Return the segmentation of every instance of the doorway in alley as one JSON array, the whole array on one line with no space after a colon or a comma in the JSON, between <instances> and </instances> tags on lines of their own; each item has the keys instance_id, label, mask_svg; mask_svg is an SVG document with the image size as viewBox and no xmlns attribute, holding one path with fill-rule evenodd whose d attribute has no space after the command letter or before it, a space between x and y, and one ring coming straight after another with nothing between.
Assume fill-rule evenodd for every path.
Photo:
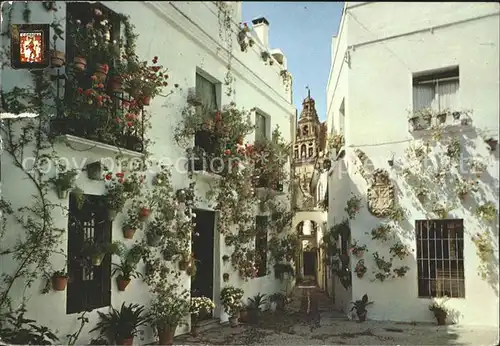
<instances>
[{"instance_id":1,"label":"doorway in alley","mask_svg":"<svg viewBox=\"0 0 500 346\"><path fill-rule=\"evenodd\" d=\"M213 211L198 209L192 210L196 215L195 222L196 220L195 233L192 238L192 253L195 259L196 266L197 268L195 276L191 276L191 296L195 297L199 297L203 296L208 298L213 299L213 289L214 283L213 279L214 273L214 240L215 218L215 212ZM211 314L206 317L210 318Z\"/></svg>"},{"instance_id":2,"label":"doorway in alley","mask_svg":"<svg viewBox=\"0 0 500 346\"><path fill-rule=\"evenodd\" d=\"M304 251L303 254L303 269L304 277L307 278L315 278L316 276L316 252L314 251Z\"/></svg>"}]
</instances>

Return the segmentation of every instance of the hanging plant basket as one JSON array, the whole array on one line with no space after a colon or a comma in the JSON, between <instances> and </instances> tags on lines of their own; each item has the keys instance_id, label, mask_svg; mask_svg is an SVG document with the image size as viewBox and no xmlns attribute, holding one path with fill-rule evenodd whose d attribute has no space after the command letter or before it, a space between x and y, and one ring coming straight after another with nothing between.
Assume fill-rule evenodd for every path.
<instances>
[{"instance_id":1,"label":"hanging plant basket","mask_svg":"<svg viewBox=\"0 0 500 346\"><path fill-rule=\"evenodd\" d=\"M109 71L109 69L108 65L104 64L97 63L96 66L95 71L94 73L97 78L98 81L103 82L106 78Z\"/></svg>"},{"instance_id":2,"label":"hanging plant basket","mask_svg":"<svg viewBox=\"0 0 500 346\"><path fill-rule=\"evenodd\" d=\"M109 79L108 84L108 90L111 92L122 92L123 90L123 85L122 78L119 76L113 76Z\"/></svg>"},{"instance_id":3,"label":"hanging plant basket","mask_svg":"<svg viewBox=\"0 0 500 346\"><path fill-rule=\"evenodd\" d=\"M101 266L102 262L104 258L105 254L95 254L91 255L91 262L93 266Z\"/></svg>"},{"instance_id":4,"label":"hanging plant basket","mask_svg":"<svg viewBox=\"0 0 500 346\"><path fill-rule=\"evenodd\" d=\"M178 202L181 203L185 203L186 201L186 193L185 189L178 189L176 192L176 197Z\"/></svg>"},{"instance_id":5,"label":"hanging plant basket","mask_svg":"<svg viewBox=\"0 0 500 346\"><path fill-rule=\"evenodd\" d=\"M85 58L80 56L76 56L73 61L73 63L74 69L80 72L82 72L86 69L87 65L87 62Z\"/></svg>"},{"instance_id":6,"label":"hanging plant basket","mask_svg":"<svg viewBox=\"0 0 500 346\"><path fill-rule=\"evenodd\" d=\"M57 194L59 199L66 199L68 197L69 191L68 189L63 189L62 187L58 186L56 186L56 188Z\"/></svg>"},{"instance_id":7,"label":"hanging plant basket","mask_svg":"<svg viewBox=\"0 0 500 346\"><path fill-rule=\"evenodd\" d=\"M96 161L96 162L91 163L86 166L87 175L90 180L102 180L103 172L103 166L100 161Z\"/></svg>"},{"instance_id":8,"label":"hanging plant basket","mask_svg":"<svg viewBox=\"0 0 500 346\"><path fill-rule=\"evenodd\" d=\"M56 50L52 50L51 53L51 66L57 68L62 67L65 63L65 53L61 51Z\"/></svg>"},{"instance_id":9,"label":"hanging plant basket","mask_svg":"<svg viewBox=\"0 0 500 346\"><path fill-rule=\"evenodd\" d=\"M182 260L180 261L179 262L179 269L180 271L184 271L188 268L189 264L189 261L186 261Z\"/></svg>"},{"instance_id":10,"label":"hanging plant basket","mask_svg":"<svg viewBox=\"0 0 500 346\"><path fill-rule=\"evenodd\" d=\"M162 239L162 236L155 233L148 233L146 237L147 244L150 246L155 247L159 245Z\"/></svg>"},{"instance_id":11,"label":"hanging plant basket","mask_svg":"<svg viewBox=\"0 0 500 346\"><path fill-rule=\"evenodd\" d=\"M331 160L329 159L325 159L323 162L323 168L328 171L329 169L330 171L331 165Z\"/></svg>"},{"instance_id":12,"label":"hanging plant basket","mask_svg":"<svg viewBox=\"0 0 500 346\"><path fill-rule=\"evenodd\" d=\"M150 105L151 100L151 96L143 96L141 100L143 105L148 106Z\"/></svg>"},{"instance_id":13,"label":"hanging plant basket","mask_svg":"<svg viewBox=\"0 0 500 346\"><path fill-rule=\"evenodd\" d=\"M114 221L118 213L118 211L113 209L108 209L108 220L110 221Z\"/></svg>"},{"instance_id":14,"label":"hanging plant basket","mask_svg":"<svg viewBox=\"0 0 500 346\"><path fill-rule=\"evenodd\" d=\"M57 291L63 291L66 289L68 278L67 276L53 276L52 279L52 285L54 290Z\"/></svg>"},{"instance_id":15,"label":"hanging plant basket","mask_svg":"<svg viewBox=\"0 0 500 346\"><path fill-rule=\"evenodd\" d=\"M136 231L135 229L127 228L123 230L123 234L125 239L133 239L134 235Z\"/></svg>"},{"instance_id":16,"label":"hanging plant basket","mask_svg":"<svg viewBox=\"0 0 500 346\"><path fill-rule=\"evenodd\" d=\"M439 122L440 123L442 124L446 122L447 114L448 113L441 113L436 116Z\"/></svg>"},{"instance_id":17,"label":"hanging plant basket","mask_svg":"<svg viewBox=\"0 0 500 346\"><path fill-rule=\"evenodd\" d=\"M127 280L121 277L119 277L117 278L118 290L121 291L125 291L126 288L129 284L131 280L129 279Z\"/></svg>"},{"instance_id":18,"label":"hanging plant basket","mask_svg":"<svg viewBox=\"0 0 500 346\"><path fill-rule=\"evenodd\" d=\"M162 253L164 260L169 261L171 261L173 258L175 254L170 251L166 250L165 249Z\"/></svg>"}]
</instances>

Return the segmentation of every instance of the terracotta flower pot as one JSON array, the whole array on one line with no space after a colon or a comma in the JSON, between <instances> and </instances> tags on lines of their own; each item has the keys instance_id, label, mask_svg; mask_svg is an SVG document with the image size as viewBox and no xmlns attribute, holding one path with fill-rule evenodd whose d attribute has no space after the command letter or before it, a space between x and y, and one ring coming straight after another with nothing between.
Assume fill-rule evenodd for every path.
<instances>
[{"instance_id":1,"label":"terracotta flower pot","mask_svg":"<svg viewBox=\"0 0 500 346\"><path fill-rule=\"evenodd\" d=\"M364 253L364 250L360 250L354 253L354 255L358 258L363 257Z\"/></svg>"},{"instance_id":2,"label":"terracotta flower pot","mask_svg":"<svg viewBox=\"0 0 500 346\"><path fill-rule=\"evenodd\" d=\"M118 290L121 291L125 291L126 288L129 284L131 280L126 280L122 278L118 278L117 280L118 286Z\"/></svg>"},{"instance_id":3,"label":"terracotta flower pot","mask_svg":"<svg viewBox=\"0 0 500 346\"><path fill-rule=\"evenodd\" d=\"M117 344L120 345L128 346L133 345L134 337L135 336L129 336L131 337L124 338L121 340L117 340Z\"/></svg>"},{"instance_id":4,"label":"terracotta flower pot","mask_svg":"<svg viewBox=\"0 0 500 346\"><path fill-rule=\"evenodd\" d=\"M123 230L124 238L127 239L133 239L134 235L136 231L135 229L128 228Z\"/></svg>"},{"instance_id":5,"label":"terracotta flower pot","mask_svg":"<svg viewBox=\"0 0 500 346\"><path fill-rule=\"evenodd\" d=\"M164 326L163 328L159 328L158 332L159 336L159 345L172 345L175 334L175 333L177 326Z\"/></svg>"},{"instance_id":6,"label":"terracotta flower pot","mask_svg":"<svg viewBox=\"0 0 500 346\"><path fill-rule=\"evenodd\" d=\"M195 337L197 337L199 334L199 326L197 325L192 325L191 328L191 335Z\"/></svg>"},{"instance_id":7,"label":"terracotta flower pot","mask_svg":"<svg viewBox=\"0 0 500 346\"><path fill-rule=\"evenodd\" d=\"M143 96L142 99L142 104L148 106L150 105L151 97L152 96Z\"/></svg>"},{"instance_id":8,"label":"terracotta flower pot","mask_svg":"<svg viewBox=\"0 0 500 346\"><path fill-rule=\"evenodd\" d=\"M357 313L358 318L360 322L364 322L365 321L367 316L367 312L366 311L362 313Z\"/></svg>"},{"instance_id":9,"label":"terracotta flower pot","mask_svg":"<svg viewBox=\"0 0 500 346\"><path fill-rule=\"evenodd\" d=\"M57 194L59 199L66 199L68 196L69 190L61 188L60 186L56 186Z\"/></svg>"},{"instance_id":10,"label":"terracotta flower pot","mask_svg":"<svg viewBox=\"0 0 500 346\"><path fill-rule=\"evenodd\" d=\"M74 64L74 68L78 71L82 72L86 69L87 63L86 59L84 57L78 56L76 57L75 57L73 62Z\"/></svg>"},{"instance_id":11,"label":"terracotta flower pot","mask_svg":"<svg viewBox=\"0 0 500 346\"><path fill-rule=\"evenodd\" d=\"M66 287L68 278L66 277L54 276L52 279L52 280L53 289L56 291L64 291Z\"/></svg>"},{"instance_id":12,"label":"terracotta flower pot","mask_svg":"<svg viewBox=\"0 0 500 346\"><path fill-rule=\"evenodd\" d=\"M239 136L237 140L237 144L241 145L243 144L244 138L243 136Z\"/></svg>"},{"instance_id":13,"label":"terracotta flower pot","mask_svg":"<svg viewBox=\"0 0 500 346\"><path fill-rule=\"evenodd\" d=\"M435 317L438 325L445 325L446 323L446 317L447 317L446 313L442 312L436 312L438 311L434 312Z\"/></svg>"},{"instance_id":14,"label":"terracotta flower pot","mask_svg":"<svg viewBox=\"0 0 500 346\"><path fill-rule=\"evenodd\" d=\"M139 212L139 215L140 221L144 221L143 222L148 220L150 214L150 210L147 208L141 208Z\"/></svg>"},{"instance_id":15,"label":"terracotta flower pot","mask_svg":"<svg viewBox=\"0 0 500 346\"><path fill-rule=\"evenodd\" d=\"M65 53L57 50L52 50L51 53L51 66L54 67L58 68L64 65L65 61Z\"/></svg>"},{"instance_id":16,"label":"terracotta flower pot","mask_svg":"<svg viewBox=\"0 0 500 346\"><path fill-rule=\"evenodd\" d=\"M119 76L113 76L109 79L108 84L108 90L111 92L119 92L123 91L123 85L122 78Z\"/></svg>"},{"instance_id":17,"label":"terracotta flower pot","mask_svg":"<svg viewBox=\"0 0 500 346\"><path fill-rule=\"evenodd\" d=\"M467 193L461 193L463 194L459 194L459 196L460 200L464 201L466 199L467 195Z\"/></svg>"},{"instance_id":18,"label":"terracotta flower pot","mask_svg":"<svg viewBox=\"0 0 500 346\"><path fill-rule=\"evenodd\" d=\"M189 262L183 260L179 262L179 270L183 271L187 269Z\"/></svg>"},{"instance_id":19,"label":"terracotta flower pot","mask_svg":"<svg viewBox=\"0 0 500 346\"><path fill-rule=\"evenodd\" d=\"M362 278L364 275L365 274L361 272L357 272L356 274L358 278Z\"/></svg>"},{"instance_id":20,"label":"terracotta flower pot","mask_svg":"<svg viewBox=\"0 0 500 346\"><path fill-rule=\"evenodd\" d=\"M238 316L231 316L230 318L229 316L229 321L230 327L234 328L238 326Z\"/></svg>"},{"instance_id":21,"label":"terracotta flower pot","mask_svg":"<svg viewBox=\"0 0 500 346\"><path fill-rule=\"evenodd\" d=\"M109 71L109 69L106 64L101 64L97 63L96 65L95 72L96 73L94 73L98 80L98 81L102 81L101 82L105 80L107 75Z\"/></svg>"}]
</instances>

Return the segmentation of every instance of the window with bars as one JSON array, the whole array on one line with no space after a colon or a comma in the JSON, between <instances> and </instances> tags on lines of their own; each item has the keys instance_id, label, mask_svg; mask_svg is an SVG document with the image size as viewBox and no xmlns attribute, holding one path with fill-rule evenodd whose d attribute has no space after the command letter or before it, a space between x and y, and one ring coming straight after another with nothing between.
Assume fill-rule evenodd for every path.
<instances>
[{"instance_id":1,"label":"window with bars","mask_svg":"<svg viewBox=\"0 0 500 346\"><path fill-rule=\"evenodd\" d=\"M268 246L267 231L268 217L259 215L256 218L256 229L257 233L255 239L256 267L257 265L257 276L260 277L267 275L267 264Z\"/></svg>"},{"instance_id":2,"label":"window with bars","mask_svg":"<svg viewBox=\"0 0 500 346\"><path fill-rule=\"evenodd\" d=\"M416 111L427 108L437 111L455 111L458 107L459 75L459 68L457 67L452 68L433 73L428 73L416 75L413 78L413 110Z\"/></svg>"},{"instance_id":3,"label":"window with bars","mask_svg":"<svg viewBox=\"0 0 500 346\"><path fill-rule=\"evenodd\" d=\"M200 107L200 111L205 112L213 112L220 108L219 99L217 91L217 83L212 82L200 74L196 72L196 94L200 99L202 104ZM195 146L203 149L208 154L215 154L217 139L208 131L201 130L203 131L197 131L195 135Z\"/></svg>"},{"instance_id":4,"label":"window with bars","mask_svg":"<svg viewBox=\"0 0 500 346\"><path fill-rule=\"evenodd\" d=\"M68 233L68 245L67 249L68 259L68 269L67 304L66 309L68 314L109 306L111 302L111 256L106 254L100 266L92 266L89 260L82 253L83 245L89 241L105 243L111 243L111 233L112 223L108 220L106 208L102 208L104 196L84 195L83 201L71 192L69 200Z\"/></svg>"},{"instance_id":5,"label":"window with bars","mask_svg":"<svg viewBox=\"0 0 500 346\"><path fill-rule=\"evenodd\" d=\"M418 274L418 293L419 297L439 297L446 296L456 298L465 298L465 292L464 267L463 248L463 237L464 233L463 220L459 219L455 220L416 220L416 227L417 258Z\"/></svg>"},{"instance_id":6,"label":"window with bars","mask_svg":"<svg viewBox=\"0 0 500 346\"><path fill-rule=\"evenodd\" d=\"M268 126L266 116L256 111L255 116L255 126L256 124L255 133L255 139L257 142L261 141L265 141L268 137Z\"/></svg>"}]
</instances>

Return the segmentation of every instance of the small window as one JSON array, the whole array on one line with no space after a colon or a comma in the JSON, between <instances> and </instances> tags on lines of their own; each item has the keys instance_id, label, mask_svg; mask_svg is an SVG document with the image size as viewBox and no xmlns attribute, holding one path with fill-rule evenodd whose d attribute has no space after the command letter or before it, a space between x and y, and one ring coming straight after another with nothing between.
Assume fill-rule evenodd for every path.
<instances>
[{"instance_id":1,"label":"small window","mask_svg":"<svg viewBox=\"0 0 500 346\"><path fill-rule=\"evenodd\" d=\"M202 105L200 111L216 111L219 107L218 99L217 94L217 85L201 75L197 73L196 76L196 95L201 99ZM208 154L216 154L217 145L217 141L212 134L208 131L198 131L195 135L195 146L201 148Z\"/></svg>"},{"instance_id":2,"label":"small window","mask_svg":"<svg viewBox=\"0 0 500 346\"><path fill-rule=\"evenodd\" d=\"M437 111L453 111L457 110L458 106L459 76L459 70L457 66L456 68L442 70L438 72L413 75L413 110L416 111L427 108Z\"/></svg>"},{"instance_id":3,"label":"small window","mask_svg":"<svg viewBox=\"0 0 500 346\"><path fill-rule=\"evenodd\" d=\"M257 142L266 140L268 136L267 135L267 121L266 116L256 112L255 114L256 124L255 135L255 139Z\"/></svg>"},{"instance_id":4,"label":"small window","mask_svg":"<svg viewBox=\"0 0 500 346\"><path fill-rule=\"evenodd\" d=\"M69 278L67 288L67 314L77 313L82 311L95 309L111 305L111 256L106 254L100 266L92 266L88 259L82 255L83 244L89 240L102 243L111 243L111 232L112 224L108 219L106 209L102 208L104 196L84 195L83 205L79 205L77 198L74 194L70 194L69 203L68 228L68 272Z\"/></svg>"},{"instance_id":5,"label":"small window","mask_svg":"<svg viewBox=\"0 0 500 346\"><path fill-rule=\"evenodd\" d=\"M268 251L267 236L267 232L268 216L256 216L256 230L257 232L255 240L256 265L257 269L257 277L267 276L267 255Z\"/></svg>"},{"instance_id":6,"label":"small window","mask_svg":"<svg viewBox=\"0 0 500 346\"><path fill-rule=\"evenodd\" d=\"M314 149L311 147L309 147L308 150L308 155L309 157L313 157L314 155Z\"/></svg>"},{"instance_id":7,"label":"small window","mask_svg":"<svg viewBox=\"0 0 500 346\"><path fill-rule=\"evenodd\" d=\"M418 297L438 297L447 296L451 298L465 298L465 292L464 267L463 248L463 237L464 233L463 224L463 220L416 220L416 227L417 256L418 276Z\"/></svg>"}]
</instances>

